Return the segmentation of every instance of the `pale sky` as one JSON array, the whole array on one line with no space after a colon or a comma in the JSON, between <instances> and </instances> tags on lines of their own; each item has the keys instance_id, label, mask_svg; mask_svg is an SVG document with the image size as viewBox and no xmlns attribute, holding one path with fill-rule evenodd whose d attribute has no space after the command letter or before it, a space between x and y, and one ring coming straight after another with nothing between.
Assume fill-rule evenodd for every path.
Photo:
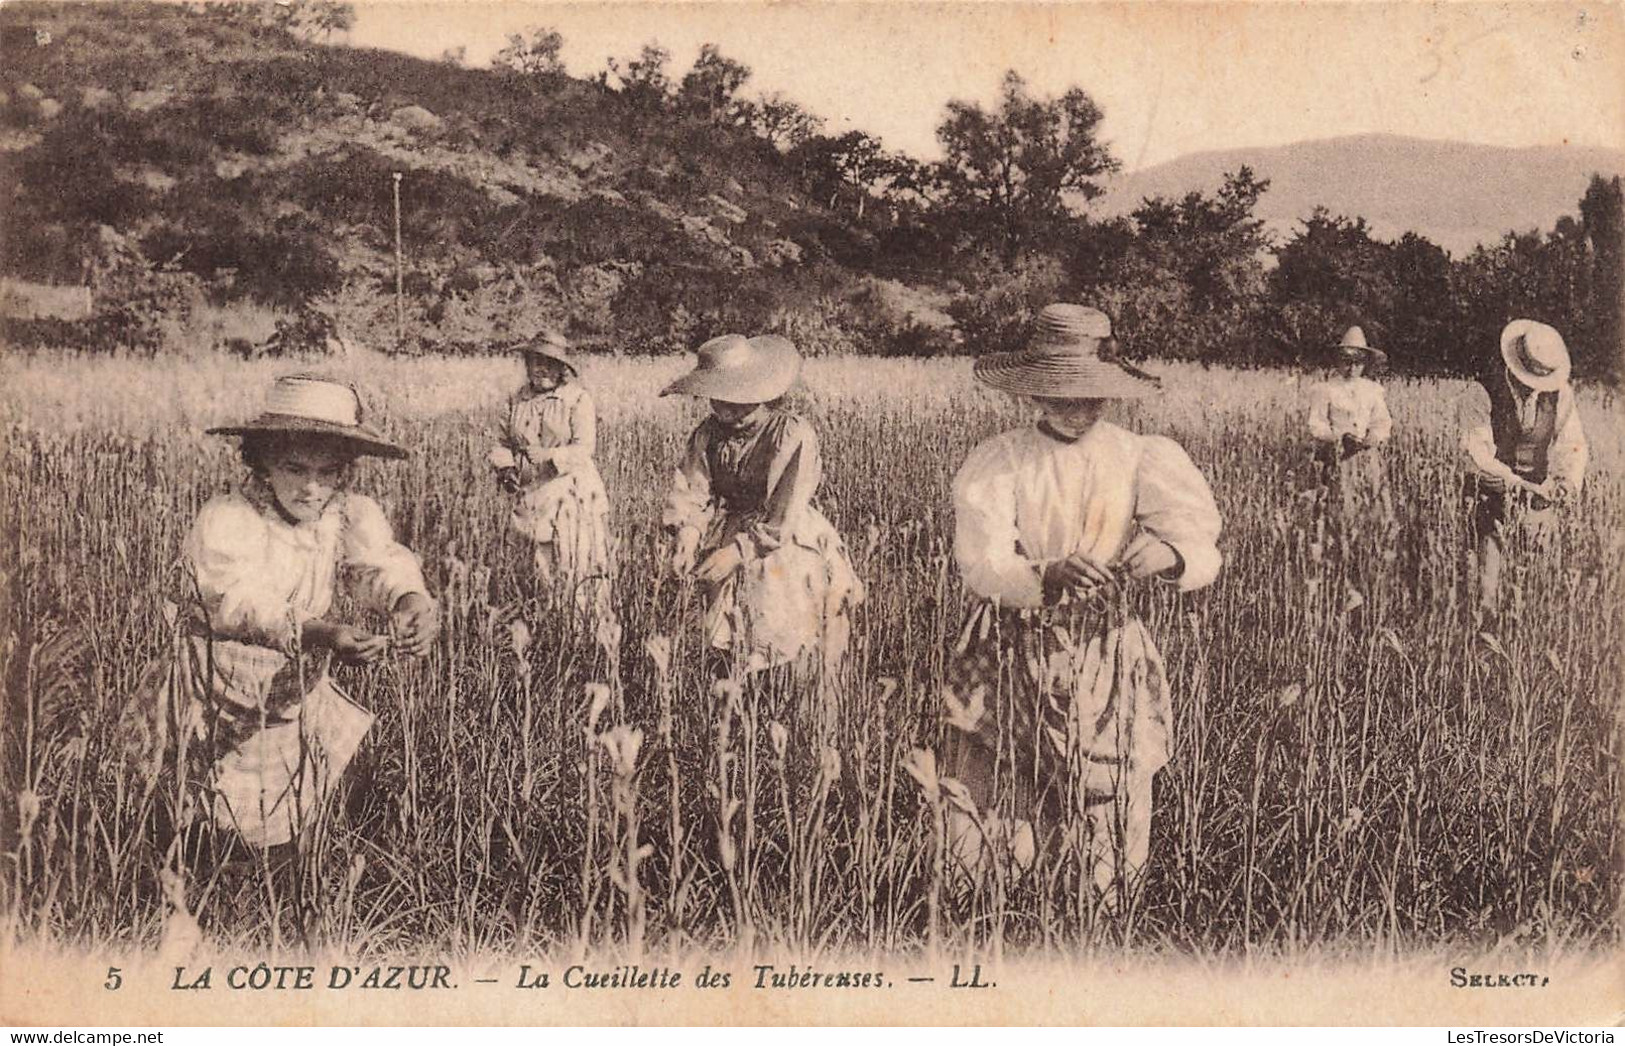
<instances>
[{"instance_id":1,"label":"pale sky","mask_svg":"<svg viewBox=\"0 0 1625 1046\"><path fill-rule=\"evenodd\" d=\"M861 128L920 158L938 156L934 130L950 97L990 102L1005 68L1015 68L1042 94L1081 85L1104 110L1103 134L1128 171L1197 151L1376 132L1514 146L1561 144L1625 147L1625 13L1614 3L1115 3L934 3L792 2L590 3L495 0L361 0L350 42L436 58L447 48L466 45L469 66L485 66L509 33L542 24L563 33L565 65L574 76L596 74L608 56L627 57L653 39L673 52L672 70L680 76L706 41L753 68L745 94L779 89L827 120L826 131Z\"/></svg>"}]
</instances>

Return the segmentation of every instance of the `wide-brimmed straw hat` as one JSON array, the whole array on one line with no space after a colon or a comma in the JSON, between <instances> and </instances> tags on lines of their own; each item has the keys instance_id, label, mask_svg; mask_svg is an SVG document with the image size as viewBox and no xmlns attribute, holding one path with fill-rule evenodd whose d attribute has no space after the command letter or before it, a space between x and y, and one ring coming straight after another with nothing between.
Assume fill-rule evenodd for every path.
<instances>
[{"instance_id":1,"label":"wide-brimmed straw hat","mask_svg":"<svg viewBox=\"0 0 1625 1046\"><path fill-rule=\"evenodd\" d=\"M1133 398L1155 394L1161 387L1155 378L1117 360L1109 342L1112 334L1110 319L1100 310L1075 304L1059 303L1046 306L1039 314L1029 346L1019 351L986 354L975 361L972 372L977 380L993 388L1015 394L1056 398Z\"/></svg>"},{"instance_id":2,"label":"wide-brimmed straw hat","mask_svg":"<svg viewBox=\"0 0 1625 1046\"><path fill-rule=\"evenodd\" d=\"M660 395L684 394L738 404L766 403L779 398L789 391L798 376L802 361L801 355L788 339L777 335L764 335L748 338L734 333L707 340L697 351L698 360L695 369L669 384Z\"/></svg>"},{"instance_id":3,"label":"wide-brimmed straw hat","mask_svg":"<svg viewBox=\"0 0 1625 1046\"><path fill-rule=\"evenodd\" d=\"M1555 391L1563 387L1570 378L1571 361L1561 334L1549 325L1526 319L1515 319L1504 328L1500 340L1501 354L1508 372L1526 387L1539 392Z\"/></svg>"},{"instance_id":4,"label":"wide-brimmed straw hat","mask_svg":"<svg viewBox=\"0 0 1625 1046\"><path fill-rule=\"evenodd\" d=\"M291 434L327 437L347 445L355 454L397 459L405 458L408 453L363 423L363 406L354 385L308 375L294 375L280 378L273 384L261 413L252 420L240 424L207 429L208 434L244 436L263 434Z\"/></svg>"},{"instance_id":5,"label":"wide-brimmed straw hat","mask_svg":"<svg viewBox=\"0 0 1625 1046\"><path fill-rule=\"evenodd\" d=\"M1350 326L1336 347L1340 356L1346 359L1364 358L1368 363L1377 364L1385 363L1387 359L1386 352L1368 345L1363 329L1359 326Z\"/></svg>"},{"instance_id":6,"label":"wide-brimmed straw hat","mask_svg":"<svg viewBox=\"0 0 1625 1046\"><path fill-rule=\"evenodd\" d=\"M527 356L539 356L554 360L565 366L573 373L579 375L579 369L569 353L570 343L563 335L551 328L542 331L530 340L519 345L516 350Z\"/></svg>"}]
</instances>

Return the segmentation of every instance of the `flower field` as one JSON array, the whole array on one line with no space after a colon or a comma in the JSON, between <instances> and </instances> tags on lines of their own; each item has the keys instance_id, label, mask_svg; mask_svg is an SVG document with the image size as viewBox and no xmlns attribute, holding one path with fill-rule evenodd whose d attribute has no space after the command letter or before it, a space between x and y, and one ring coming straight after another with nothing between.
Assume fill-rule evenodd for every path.
<instances>
[{"instance_id":1,"label":"flower field","mask_svg":"<svg viewBox=\"0 0 1625 1046\"><path fill-rule=\"evenodd\" d=\"M173 783L123 762L114 731L147 666L168 647L179 545L197 508L240 474L234 446L201 430L250 411L282 363L13 356L0 359L0 651L5 681L0 886L11 936L153 946L189 914L219 946L318 945L369 956L423 951L580 954L772 949L802 955L928 952L1080 954L1106 948L1208 955L1338 953L1506 944L1575 952L1618 944L1622 559L1625 488L1618 405L1603 392L1581 393L1592 468L1556 546L1510 557L1505 622L1494 636L1473 628L1452 383L1390 381L1396 432L1386 458L1399 518L1358 529L1346 562L1312 532L1299 386L1282 375L1159 366L1167 391L1114 417L1179 439L1209 478L1225 520L1225 568L1212 588L1183 596L1162 585L1134 594L1167 659L1177 715L1173 762L1157 778L1151 866L1133 903L1103 908L1063 854L1023 876L967 885L948 867L940 830L945 794L928 753L938 738L944 672L966 605L952 561L948 482L973 443L1021 420L1021 408L972 385L967 361L812 360L796 401L824 438L823 509L844 536L870 595L856 613L851 661L827 703L812 689L712 687L700 663L697 596L663 569L659 503L699 405L655 396L682 361L589 360L584 377L599 406L599 456L619 539L618 636L586 627L563 611L520 626L509 612L523 558L484 460L501 403L521 379L517 360L358 359L319 368L359 380L381 426L413 451L407 463L361 465L356 487L381 501L400 539L420 555L442 608L443 631L429 659L337 671L340 685L379 716L320 835L290 876L254 866L172 865L159 841L176 816ZM1345 613L1347 575L1359 580L1365 606Z\"/></svg>"}]
</instances>

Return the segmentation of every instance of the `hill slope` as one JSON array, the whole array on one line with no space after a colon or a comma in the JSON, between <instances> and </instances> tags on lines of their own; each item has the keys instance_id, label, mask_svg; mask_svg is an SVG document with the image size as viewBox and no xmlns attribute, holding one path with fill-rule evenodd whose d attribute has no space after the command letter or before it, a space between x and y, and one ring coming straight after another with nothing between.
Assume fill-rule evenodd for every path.
<instances>
[{"instance_id":1,"label":"hill slope","mask_svg":"<svg viewBox=\"0 0 1625 1046\"><path fill-rule=\"evenodd\" d=\"M466 336L520 334L539 321L566 323L583 335L687 342L697 309L723 323L741 303L795 305L849 294L866 281L849 264L867 234L801 193L778 151L746 130L648 107L593 80L459 68L388 52L315 45L213 13L153 3L5 5L6 51L0 70L0 183L9 187L0 275L48 283L79 283L108 226L152 259L195 273L222 296L293 308L315 296L388 297L394 278L393 176L399 171L408 296L421 321L441 332L457 329L459 310L513 322L514 330L485 331L471 319Z\"/></svg>"},{"instance_id":2,"label":"hill slope","mask_svg":"<svg viewBox=\"0 0 1625 1046\"><path fill-rule=\"evenodd\" d=\"M353 339L387 345L395 340L395 189L399 184L407 347L479 350L557 325L588 346L640 352L676 351L720 330L783 330L807 351L945 351L977 334L964 315L1021 314L1020 294L1073 292L1108 278L1084 269L1027 285L982 256L950 208L934 211L905 192L888 207L859 179L855 196L806 191L810 172L741 124L737 109L695 107L694 98L614 90L603 80L461 67L384 51L317 45L254 21L255 6L130 3L4 3L0 18L0 318L40 312L67 286L114 285L100 300L120 330L149 331L201 299L256 314L264 330L298 312L297 342L318 340L332 320ZM1285 234L1318 204L1367 219L1380 237L1417 229L1457 253L1512 228L1546 227L1573 209L1592 170L1625 170L1620 153L1607 150L1518 150L1369 136L1191 156L1121 179L1094 213L1128 213L1146 196L1216 188L1223 172L1248 164L1273 183L1258 207L1270 228ZM231 343L218 329L193 341ZM137 279L105 281L111 266Z\"/></svg>"},{"instance_id":3,"label":"hill slope","mask_svg":"<svg viewBox=\"0 0 1625 1046\"><path fill-rule=\"evenodd\" d=\"M1479 243L1492 243L1508 230L1549 229L1559 216L1572 213L1592 173L1625 174L1625 151L1574 147L1539 147L1520 149L1384 135L1365 135L1295 143L1287 146L1246 148L1192 154L1118 178L1091 210L1104 216L1128 214L1147 196L1180 196L1191 190L1210 191L1221 185L1223 174L1246 164L1272 183L1256 211L1274 233L1287 233L1318 204L1337 214L1364 217L1379 237L1392 240L1407 231L1417 231L1460 257Z\"/></svg>"}]
</instances>

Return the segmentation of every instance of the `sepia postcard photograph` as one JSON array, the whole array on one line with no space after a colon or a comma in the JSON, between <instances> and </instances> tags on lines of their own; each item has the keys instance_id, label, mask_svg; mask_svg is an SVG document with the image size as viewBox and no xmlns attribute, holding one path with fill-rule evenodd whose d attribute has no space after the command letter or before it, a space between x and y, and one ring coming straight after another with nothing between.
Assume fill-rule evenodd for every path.
<instances>
[{"instance_id":1,"label":"sepia postcard photograph","mask_svg":"<svg viewBox=\"0 0 1625 1046\"><path fill-rule=\"evenodd\" d=\"M1625 7L1616 2L570 2L566 0L4 0L0 28L0 1022L9 1026L900 1025L1613 1027L1625 1019L1621 813L1625 614Z\"/></svg>"}]
</instances>

